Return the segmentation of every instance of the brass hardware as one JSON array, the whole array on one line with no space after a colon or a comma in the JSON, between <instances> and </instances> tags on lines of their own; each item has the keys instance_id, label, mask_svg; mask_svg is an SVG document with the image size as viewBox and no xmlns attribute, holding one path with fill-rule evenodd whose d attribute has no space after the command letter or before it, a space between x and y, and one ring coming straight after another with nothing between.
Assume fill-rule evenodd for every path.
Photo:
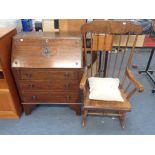
<instances>
[{"instance_id":1,"label":"brass hardware","mask_svg":"<svg viewBox=\"0 0 155 155\"><path fill-rule=\"evenodd\" d=\"M29 78L33 77L32 76L32 74L30 73L26 73L26 76Z\"/></svg>"},{"instance_id":2,"label":"brass hardware","mask_svg":"<svg viewBox=\"0 0 155 155\"><path fill-rule=\"evenodd\" d=\"M35 86L33 84L29 84L29 87L32 88Z\"/></svg>"},{"instance_id":3,"label":"brass hardware","mask_svg":"<svg viewBox=\"0 0 155 155\"><path fill-rule=\"evenodd\" d=\"M70 84L66 84L64 85L65 89L69 89L70 88Z\"/></svg>"},{"instance_id":4,"label":"brass hardware","mask_svg":"<svg viewBox=\"0 0 155 155\"><path fill-rule=\"evenodd\" d=\"M49 51L48 47L45 47L42 53L43 56L50 56L51 54L51 50Z\"/></svg>"},{"instance_id":5,"label":"brass hardware","mask_svg":"<svg viewBox=\"0 0 155 155\"><path fill-rule=\"evenodd\" d=\"M71 96L67 96L65 97L67 101L71 99Z\"/></svg>"},{"instance_id":6,"label":"brass hardware","mask_svg":"<svg viewBox=\"0 0 155 155\"><path fill-rule=\"evenodd\" d=\"M34 101L37 97L36 96L32 96L32 98Z\"/></svg>"},{"instance_id":7,"label":"brass hardware","mask_svg":"<svg viewBox=\"0 0 155 155\"><path fill-rule=\"evenodd\" d=\"M69 77L69 73L64 73L65 80L66 79L70 78Z\"/></svg>"},{"instance_id":8,"label":"brass hardware","mask_svg":"<svg viewBox=\"0 0 155 155\"><path fill-rule=\"evenodd\" d=\"M48 43L48 39L47 38L45 42Z\"/></svg>"},{"instance_id":9,"label":"brass hardware","mask_svg":"<svg viewBox=\"0 0 155 155\"><path fill-rule=\"evenodd\" d=\"M49 52L47 47L45 47L44 51L43 49L43 54L44 56L48 56Z\"/></svg>"}]
</instances>

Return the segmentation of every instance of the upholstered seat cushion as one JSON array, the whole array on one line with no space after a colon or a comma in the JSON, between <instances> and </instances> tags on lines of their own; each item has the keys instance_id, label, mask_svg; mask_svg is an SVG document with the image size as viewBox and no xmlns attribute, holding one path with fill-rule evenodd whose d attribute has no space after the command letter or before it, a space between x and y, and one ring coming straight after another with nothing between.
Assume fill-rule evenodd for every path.
<instances>
[{"instance_id":1,"label":"upholstered seat cushion","mask_svg":"<svg viewBox=\"0 0 155 155\"><path fill-rule=\"evenodd\" d=\"M124 101L121 95L121 93L119 89L119 79L117 78L105 78L95 77L92 77L88 78L90 90L89 99L96 100L113 101L117 101L122 102Z\"/></svg>"}]
</instances>

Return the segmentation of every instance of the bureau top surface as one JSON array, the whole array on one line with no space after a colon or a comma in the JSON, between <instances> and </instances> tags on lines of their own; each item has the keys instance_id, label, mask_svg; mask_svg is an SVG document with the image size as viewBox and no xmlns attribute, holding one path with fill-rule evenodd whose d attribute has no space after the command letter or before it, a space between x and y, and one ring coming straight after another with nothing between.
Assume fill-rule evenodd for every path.
<instances>
[{"instance_id":1,"label":"bureau top surface","mask_svg":"<svg viewBox=\"0 0 155 155\"><path fill-rule=\"evenodd\" d=\"M0 28L0 39L6 35L10 32L14 30L14 28Z\"/></svg>"},{"instance_id":2,"label":"bureau top surface","mask_svg":"<svg viewBox=\"0 0 155 155\"><path fill-rule=\"evenodd\" d=\"M68 32L21 32L14 36L14 39L20 39L18 38L22 39L21 38L25 39L23 38L27 39L25 38L41 39L47 39L45 38L52 39L69 39L67 38L72 39L81 39L81 35L80 33Z\"/></svg>"},{"instance_id":3,"label":"bureau top surface","mask_svg":"<svg viewBox=\"0 0 155 155\"><path fill-rule=\"evenodd\" d=\"M13 39L12 56L11 63L12 67L31 68L82 68L82 44L81 35L78 33L60 33L40 32L31 32L27 33L21 33L16 35Z\"/></svg>"}]
</instances>

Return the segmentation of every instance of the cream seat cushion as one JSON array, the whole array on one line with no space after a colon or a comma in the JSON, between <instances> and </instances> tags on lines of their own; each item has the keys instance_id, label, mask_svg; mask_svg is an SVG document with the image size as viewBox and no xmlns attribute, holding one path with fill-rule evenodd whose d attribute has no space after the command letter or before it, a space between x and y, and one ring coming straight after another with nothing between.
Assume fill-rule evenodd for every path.
<instances>
[{"instance_id":1,"label":"cream seat cushion","mask_svg":"<svg viewBox=\"0 0 155 155\"><path fill-rule=\"evenodd\" d=\"M88 78L90 90L89 99L97 100L112 101L117 101L122 102L124 101L121 95L121 93L119 89L119 79L117 78L105 78L95 77L92 77Z\"/></svg>"}]
</instances>

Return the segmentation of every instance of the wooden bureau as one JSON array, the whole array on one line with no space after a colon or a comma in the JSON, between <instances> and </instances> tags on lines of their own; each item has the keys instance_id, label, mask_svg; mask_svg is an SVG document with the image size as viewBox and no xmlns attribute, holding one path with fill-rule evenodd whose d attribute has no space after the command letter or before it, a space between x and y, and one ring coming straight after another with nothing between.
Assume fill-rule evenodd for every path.
<instances>
[{"instance_id":1,"label":"wooden bureau","mask_svg":"<svg viewBox=\"0 0 155 155\"><path fill-rule=\"evenodd\" d=\"M13 38L12 57L11 61L13 74L16 82L22 103L24 108L25 114L30 114L33 107L37 104L68 104L71 108L75 110L77 115L80 115L81 111L81 107L80 94L79 84L82 74L82 43L80 34L76 33L69 33L33 32L23 33L17 35Z\"/></svg>"}]
</instances>

